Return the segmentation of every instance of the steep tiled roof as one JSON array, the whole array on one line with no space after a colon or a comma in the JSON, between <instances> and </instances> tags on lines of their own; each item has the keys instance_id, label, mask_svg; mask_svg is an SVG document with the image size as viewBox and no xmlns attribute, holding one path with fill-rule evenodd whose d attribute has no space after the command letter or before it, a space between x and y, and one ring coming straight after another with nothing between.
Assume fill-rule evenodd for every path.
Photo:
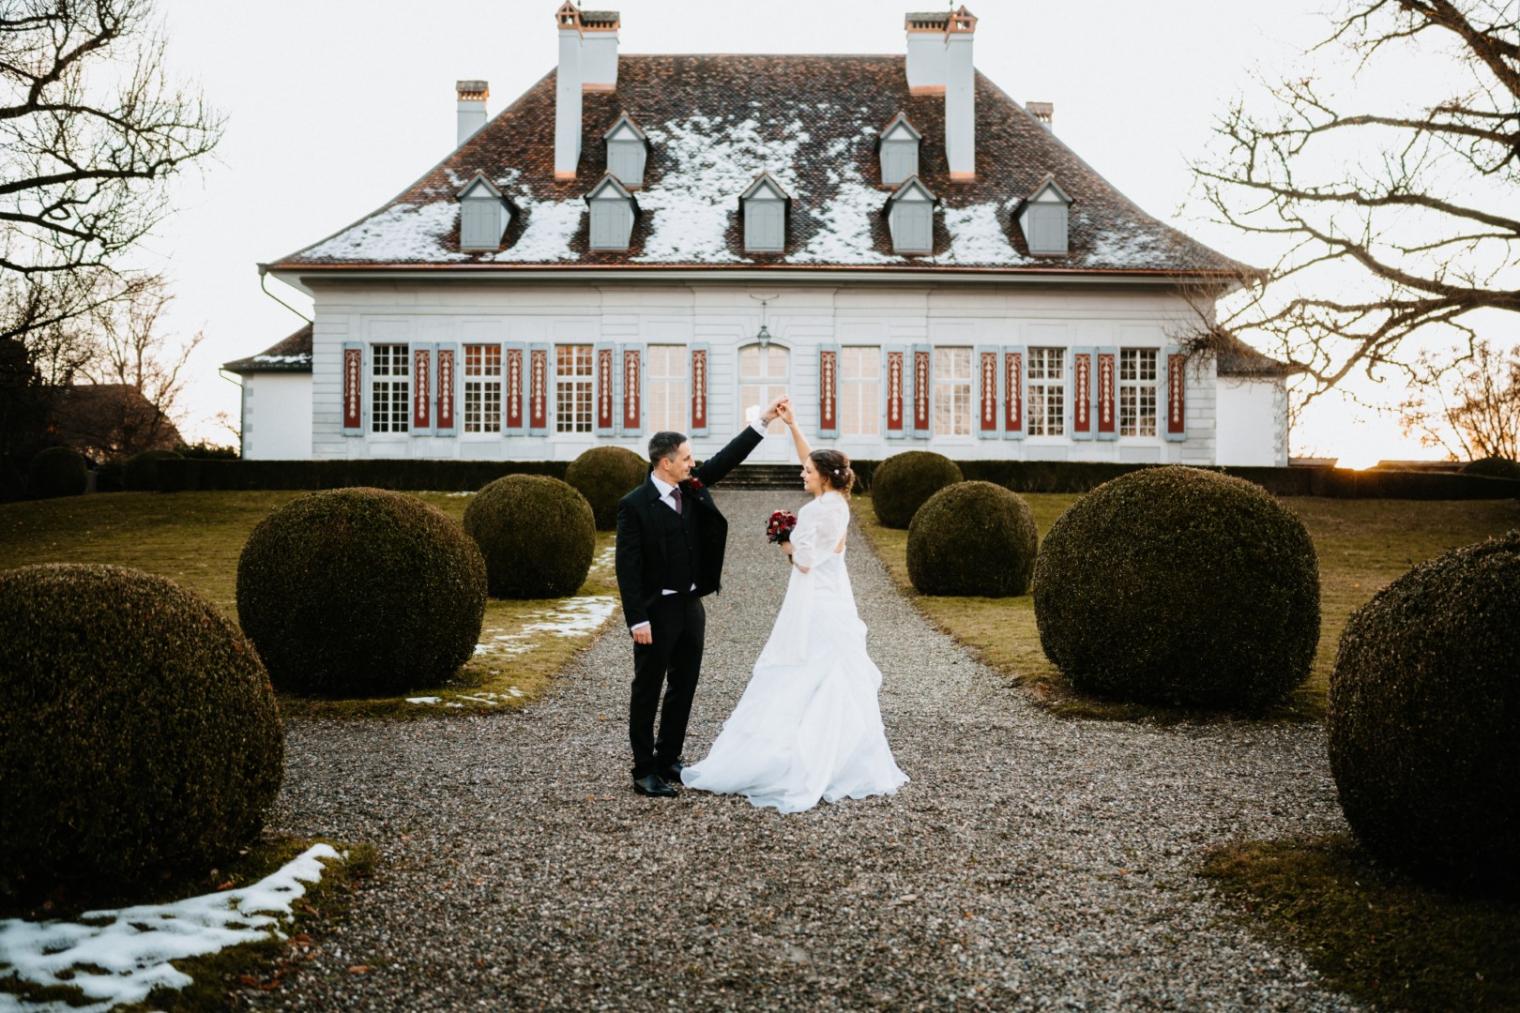
<instances>
[{"instance_id":1,"label":"steep tiled roof","mask_svg":"<svg viewBox=\"0 0 1520 1013\"><path fill-rule=\"evenodd\" d=\"M944 98L909 95L902 56L623 55L615 92L584 94L582 154L575 181L554 181L555 74L547 75L452 154L378 211L270 267L448 265L493 270L552 267L855 268L873 269L1121 272L1235 275L1247 269L1152 218L1127 199L984 75L976 78L976 180L951 183L944 148ZM882 211L891 188L881 187L876 135L897 113L905 113L923 135L918 174L941 199L932 254L906 257L893 252ZM588 251L585 195L607 169L603 134L625 111L642 126L652 144L631 245L628 251ZM461 253L456 193L476 172L484 172L518 208L499 252ZM770 171L793 197L784 253L746 254L737 198L761 171ZM1031 256L1011 212L1050 173L1072 200L1068 257Z\"/></svg>"},{"instance_id":2,"label":"steep tiled roof","mask_svg":"<svg viewBox=\"0 0 1520 1013\"><path fill-rule=\"evenodd\" d=\"M312 372L313 325L309 323L269 348L253 356L225 363L222 368L230 372L242 374L262 372Z\"/></svg>"},{"instance_id":3,"label":"steep tiled roof","mask_svg":"<svg viewBox=\"0 0 1520 1013\"><path fill-rule=\"evenodd\" d=\"M1217 375L1238 378L1279 378L1293 375L1298 369L1259 351L1237 337L1224 332L1216 350L1217 358L1216 369Z\"/></svg>"}]
</instances>

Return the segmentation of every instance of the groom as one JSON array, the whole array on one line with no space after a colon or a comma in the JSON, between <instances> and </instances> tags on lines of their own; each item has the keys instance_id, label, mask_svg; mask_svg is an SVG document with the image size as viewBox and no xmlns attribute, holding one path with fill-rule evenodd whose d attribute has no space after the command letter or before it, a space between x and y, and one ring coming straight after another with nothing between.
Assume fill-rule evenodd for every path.
<instances>
[{"instance_id":1,"label":"groom","mask_svg":"<svg viewBox=\"0 0 1520 1013\"><path fill-rule=\"evenodd\" d=\"M682 433L657 432L649 442L650 478L619 501L615 568L623 610L634 642L634 676L629 706L634 788L640 795L675 797L683 764L680 757L704 648L705 611L699 598L719 590L728 525L707 488L720 482L758 446L787 397L782 395L714 457L695 467L690 441ZM653 732L662 685L666 686L658 737Z\"/></svg>"}]
</instances>

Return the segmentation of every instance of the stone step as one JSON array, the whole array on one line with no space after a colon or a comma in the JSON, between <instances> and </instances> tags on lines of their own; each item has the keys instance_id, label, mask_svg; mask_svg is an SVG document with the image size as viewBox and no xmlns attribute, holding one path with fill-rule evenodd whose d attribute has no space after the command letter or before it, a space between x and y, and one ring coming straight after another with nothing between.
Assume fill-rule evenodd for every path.
<instances>
[{"instance_id":1,"label":"stone step","mask_svg":"<svg viewBox=\"0 0 1520 1013\"><path fill-rule=\"evenodd\" d=\"M745 464L738 467L723 480L722 487L726 489L800 489L799 467L795 465Z\"/></svg>"}]
</instances>

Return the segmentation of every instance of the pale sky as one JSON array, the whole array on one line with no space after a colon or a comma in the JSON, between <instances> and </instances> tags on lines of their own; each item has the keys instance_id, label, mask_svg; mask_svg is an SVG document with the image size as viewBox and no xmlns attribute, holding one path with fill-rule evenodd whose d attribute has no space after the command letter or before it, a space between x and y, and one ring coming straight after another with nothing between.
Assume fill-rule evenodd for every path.
<instances>
[{"instance_id":1,"label":"pale sky","mask_svg":"<svg viewBox=\"0 0 1520 1013\"><path fill-rule=\"evenodd\" d=\"M490 82L492 116L553 68L557 58L553 0L523 0L435 5L393 0L265 0L257 5L161 0L174 72L198 84L229 121L215 158L177 183L176 214L142 247L137 265L165 271L177 296L168 328L179 337L204 328L207 338L195 356L184 404L186 436L230 440L211 420L221 410L237 419L238 390L216 370L220 363L258 352L300 326L303 320L260 291L256 267L317 241L381 206L452 150L455 141L455 80L482 77ZM1265 267L1271 253L1195 217L1179 216L1191 186L1186 159L1202 155L1212 122L1236 93L1252 90L1253 67L1273 78L1326 30L1319 4L1298 0L1267 4L1194 0L1093 0L1058 4L985 0L969 5L977 16L976 67L1019 101L1052 101L1056 134L1142 208L1228 255ZM903 12L937 6L924 0L772 0L764 4L734 0L608 0L622 12L621 52L904 52ZM1293 433L1293 454L1327 454L1355 467L1386 457L1440 456L1399 435L1396 421L1336 400L1313 410ZM1397 390L1368 388L1363 398L1396 402ZM310 311L298 294L271 281L282 297Z\"/></svg>"}]
</instances>

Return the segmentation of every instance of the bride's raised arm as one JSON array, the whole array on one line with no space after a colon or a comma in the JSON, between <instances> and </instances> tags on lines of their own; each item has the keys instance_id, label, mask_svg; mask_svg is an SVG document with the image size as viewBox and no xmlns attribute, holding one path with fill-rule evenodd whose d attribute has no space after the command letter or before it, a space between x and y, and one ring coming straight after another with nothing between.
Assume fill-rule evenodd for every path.
<instances>
[{"instance_id":1,"label":"bride's raised arm","mask_svg":"<svg viewBox=\"0 0 1520 1013\"><path fill-rule=\"evenodd\" d=\"M794 411L791 405L787 403L779 409L779 414L788 427L793 438L797 453L799 464L805 461L811 452L811 447L802 433L796 419Z\"/></svg>"}]
</instances>

